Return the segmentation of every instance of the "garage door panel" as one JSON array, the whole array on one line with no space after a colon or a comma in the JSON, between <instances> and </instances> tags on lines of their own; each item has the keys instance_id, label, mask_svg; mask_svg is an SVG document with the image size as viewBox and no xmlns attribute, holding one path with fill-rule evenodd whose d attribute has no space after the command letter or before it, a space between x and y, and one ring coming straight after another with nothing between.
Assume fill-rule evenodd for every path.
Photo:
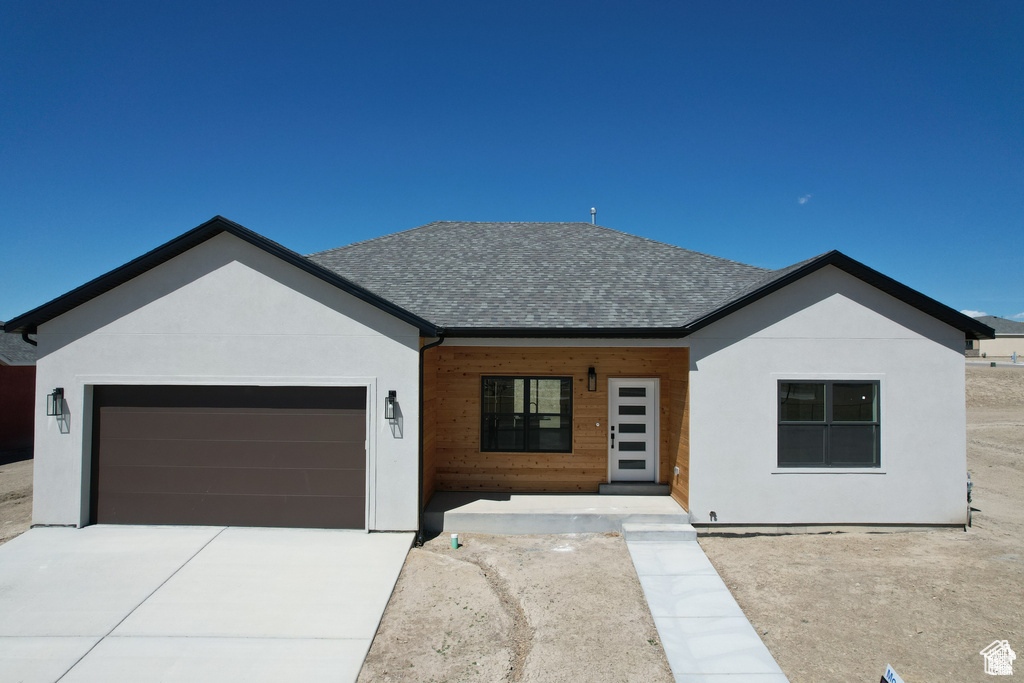
<instances>
[{"instance_id":1,"label":"garage door panel","mask_svg":"<svg viewBox=\"0 0 1024 683\"><path fill-rule=\"evenodd\" d=\"M112 387L94 387L92 520L103 523L176 524L365 528L366 444L365 388L309 387L231 387L187 386Z\"/></svg>"},{"instance_id":2,"label":"garage door panel","mask_svg":"<svg viewBox=\"0 0 1024 683\"><path fill-rule=\"evenodd\" d=\"M258 467L277 468L292 468L312 470L329 469L364 469L366 456L364 442L305 442L289 448L277 442L218 442L216 450L193 448L176 440L134 439L101 439L104 467L119 466L160 467L164 466L242 468Z\"/></svg>"},{"instance_id":3,"label":"garage door panel","mask_svg":"<svg viewBox=\"0 0 1024 683\"><path fill-rule=\"evenodd\" d=\"M283 410L272 413L266 410L248 411L225 411L219 408L205 409L175 409L125 410L112 407L103 407L102 423L104 430L116 434L118 438L187 439L218 441L363 441L365 437L365 413L361 411L311 411Z\"/></svg>"},{"instance_id":4,"label":"garage door panel","mask_svg":"<svg viewBox=\"0 0 1024 683\"><path fill-rule=\"evenodd\" d=\"M96 386L95 391L102 394L104 405L178 408L182 407L265 408L321 408L360 410L365 409L366 388L362 387L309 387L227 386L206 385L202 386L140 385L136 386Z\"/></svg>"},{"instance_id":5,"label":"garage door panel","mask_svg":"<svg viewBox=\"0 0 1024 683\"><path fill-rule=\"evenodd\" d=\"M201 494L178 494L122 493L107 496L100 501L100 515L114 523L186 525L211 525L210 519L218 519L215 525L323 528L362 528L364 521L363 498L343 500L333 496L271 496L249 495L227 496L205 496ZM129 516L132 522L116 521Z\"/></svg>"},{"instance_id":6,"label":"garage door panel","mask_svg":"<svg viewBox=\"0 0 1024 683\"><path fill-rule=\"evenodd\" d=\"M365 474L363 468L352 470L306 470L275 468L242 469L238 468L204 468L200 469L164 467L107 467L99 491L101 499L107 492L129 491L137 493L201 493L209 495L239 495L243 494L272 495L359 496L364 494Z\"/></svg>"}]
</instances>

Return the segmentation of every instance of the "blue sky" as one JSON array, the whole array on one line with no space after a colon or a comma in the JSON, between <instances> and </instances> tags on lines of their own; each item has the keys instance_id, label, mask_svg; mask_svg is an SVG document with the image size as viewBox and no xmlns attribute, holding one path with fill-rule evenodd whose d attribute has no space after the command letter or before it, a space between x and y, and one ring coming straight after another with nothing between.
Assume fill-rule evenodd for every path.
<instances>
[{"instance_id":1,"label":"blue sky","mask_svg":"<svg viewBox=\"0 0 1024 683\"><path fill-rule=\"evenodd\" d=\"M440 220L588 220L591 205L605 226L773 269L835 248L955 308L1024 319L1024 2L515 2L61 2L6 0L0 14L0 320L21 314L220 214L304 254Z\"/></svg>"}]
</instances>

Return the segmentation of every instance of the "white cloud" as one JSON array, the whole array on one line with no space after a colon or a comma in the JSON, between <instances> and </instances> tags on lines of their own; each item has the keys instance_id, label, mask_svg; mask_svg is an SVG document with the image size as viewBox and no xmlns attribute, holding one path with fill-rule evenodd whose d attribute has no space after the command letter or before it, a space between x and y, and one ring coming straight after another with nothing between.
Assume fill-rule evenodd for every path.
<instances>
[{"instance_id":1,"label":"white cloud","mask_svg":"<svg viewBox=\"0 0 1024 683\"><path fill-rule=\"evenodd\" d=\"M973 318L976 318L988 315L987 313L979 311L969 310L961 310L960 312L963 314Z\"/></svg>"},{"instance_id":2,"label":"white cloud","mask_svg":"<svg viewBox=\"0 0 1024 683\"><path fill-rule=\"evenodd\" d=\"M798 204L803 205L807 204L810 200L812 196L812 194L807 194L797 199L798 203Z\"/></svg>"},{"instance_id":3,"label":"white cloud","mask_svg":"<svg viewBox=\"0 0 1024 683\"><path fill-rule=\"evenodd\" d=\"M1024 320L1024 312L1018 314L1010 316L1012 320Z\"/></svg>"}]
</instances>

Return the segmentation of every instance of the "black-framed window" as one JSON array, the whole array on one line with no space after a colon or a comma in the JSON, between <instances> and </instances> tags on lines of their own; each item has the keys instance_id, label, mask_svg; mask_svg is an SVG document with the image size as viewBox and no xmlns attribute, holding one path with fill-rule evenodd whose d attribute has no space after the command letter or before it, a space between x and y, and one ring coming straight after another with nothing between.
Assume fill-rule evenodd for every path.
<instances>
[{"instance_id":1,"label":"black-framed window","mask_svg":"<svg viewBox=\"0 0 1024 683\"><path fill-rule=\"evenodd\" d=\"M482 382L481 451L572 452L572 377L484 376Z\"/></svg>"},{"instance_id":2,"label":"black-framed window","mask_svg":"<svg viewBox=\"0 0 1024 683\"><path fill-rule=\"evenodd\" d=\"M778 467L880 467L880 416L879 381L823 380L783 380L778 382Z\"/></svg>"}]
</instances>

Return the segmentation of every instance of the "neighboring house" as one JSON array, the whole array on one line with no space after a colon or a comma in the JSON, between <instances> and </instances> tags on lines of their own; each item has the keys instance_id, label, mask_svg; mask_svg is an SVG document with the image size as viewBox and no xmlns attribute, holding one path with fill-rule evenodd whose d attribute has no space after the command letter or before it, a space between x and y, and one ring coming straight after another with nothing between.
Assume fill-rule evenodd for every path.
<instances>
[{"instance_id":1,"label":"neighboring house","mask_svg":"<svg viewBox=\"0 0 1024 683\"><path fill-rule=\"evenodd\" d=\"M37 419L34 523L83 525L96 522L350 527L377 530L416 529L422 507L434 491L598 492L602 483L627 481L666 486L695 522L729 524L964 524L967 513L963 352L965 338L991 338L993 330L835 251L776 271L757 268L585 223L438 223L304 257L220 216L89 283L7 323L5 330L38 339L39 407L53 388L63 389L63 416Z\"/></svg>"},{"instance_id":2,"label":"neighboring house","mask_svg":"<svg viewBox=\"0 0 1024 683\"><path fill-rule=\"evenodd\" d=\"M33 443L34 421L33 405L35 400L35 348L22 340L20 336L0 334L0 452L16 450L30 449Z\"/></svg>"},{"instance_id":3,"label":"neighboring house","mask_svg":"<svg viewBox=\"0 0 1024 683\"><path fill-rule=\"evenodd\" d=\"M994 316L982 316L975 319L993 329L995 334L995 339L983 339L975 342L972 348L978 353L973 355L985 354L985 357L1011 357L1014 353L1019 358L1024 358L1024 323Z\"/></svg>"}]
</instances>

